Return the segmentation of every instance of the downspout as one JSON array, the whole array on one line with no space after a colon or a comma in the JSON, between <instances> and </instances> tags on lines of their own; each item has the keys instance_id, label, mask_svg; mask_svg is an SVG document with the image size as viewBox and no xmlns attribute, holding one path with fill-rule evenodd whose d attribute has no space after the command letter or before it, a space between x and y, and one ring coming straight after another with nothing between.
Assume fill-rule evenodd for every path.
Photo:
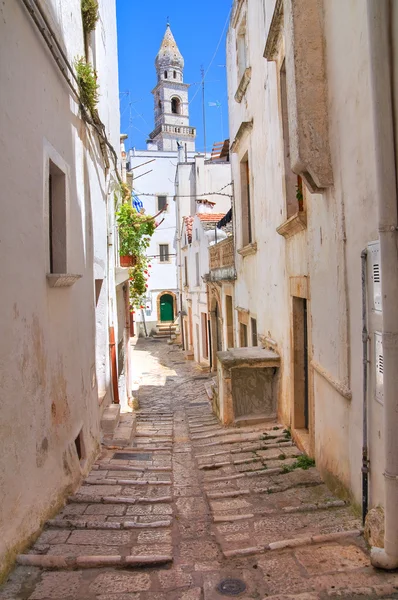
<instances>
[{"instance_id":1,"label":"downspout","mask_svg":"<svg viewBox=\"0 0 398 600\"><path fill-rule=\"evenodd\" d=\"M361 274L362 296L362 336L363 358L363 433L362 456L362 522L364 526L368 508L368 479L369 469L368 446L368 424L367 407L368 385L368 340L367 317L367 297L366 292L367 270L367 251L365 248L361 254Z\"/></svg>"},{"instance_id":2,"label":"downspout","mask_svg":"<svg viewBox=\"0 0 398 600\"><path fill-rule=\"evenodd\" d=\"M108 246L108 319L109 341L110 365L110 374L112 383L113 395L113 403L119 404L119 395L116 351L115 342L114 319L114 300L113 295L116 288L115 283L115 261L114 238L114 213L113 198L111 192L111 184L109 171L107 175L106 196L107 224L108 228L107 234Z\"/></svg>"},{"instance_id":3,"label":"downspout","mask_svg":"<svg viewBox=\"0 0 398 600\"><path fill-rule=\"evenodd\" d=\"M384 404L385 494L385 526L384 549L373 547L371 551L371 564L376 567L389 570L398 568L398 395L398 303L397 199L393 109L392 100L391 40L390 17L391 4L389 0L367 0L367 9L369 36L371 87L373 104L373 115L376 173L376 196L378 207L379 230L382 282L383 316L382 337L384 361Z\"/></svg>"}]
</instances>

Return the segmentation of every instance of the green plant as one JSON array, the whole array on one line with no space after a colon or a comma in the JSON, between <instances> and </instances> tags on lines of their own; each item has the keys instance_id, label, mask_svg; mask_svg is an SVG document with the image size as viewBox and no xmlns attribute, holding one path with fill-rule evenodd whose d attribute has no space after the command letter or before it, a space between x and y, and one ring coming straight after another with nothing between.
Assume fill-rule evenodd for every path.
<instances>
[{"instance_id":1,"label":"green plant","mask_svg":"<svg viewBox=\"0 0 398 600\"><path fill-rule=\"evenodd\" d=\"M91 115L96 114L96 107L98 103L98 92L99 86L97 80L97 74L90 63L86 61L85 57L81 57L75 60L75 66L81 102Z\"/></svg>"},{"instance_id":2,"label":"green plant","mask_svg":"<svg viewBox=\"0 0 398 600\"><path fill-rule=\"evenodd\" d=\"M99 17L98 10L98 0L81 0L81 9L84 32L87 34L94 30Z\"/></svg>"},{"instance_id":3,"label":"green plant","mask_svg":"<svg viewBox=\"0 0 398 600\"><path fill-rule=\"evenodd\" d=\"M290 465L284 465L282 469L282 474L285 474L291 472L296 469L300 468L304 470L308 470L310 468L315 466L315 461L303 453L302 455L298 456L296 461Z\"/></svg>"},{"instance_id":4,"label":"green plant","mask_svg":"<svg viewBox=\"0 0 398 600\"><path fill-rule=\"evenodd\" d=\"M129 203L125 202L120 207L116 214L116 217L119 230L119 254L125 256L129 255L144 258L145 250L149 247L150 239L154 232L155 228L155 222L153 218L139 212Z\"/></svg>"},{"instance_id":5,"label":"green plant","mask_svg":"<svg viewBox=\"0 0 398 600\"><path fill-rule=\"evenodd\" d=\"M129 273L130 287L130 305L135 308L144 306L147 287L147 281L146 276L148 273L148 260L146 256L140 256L137 260L136 265L130 269Z\"/></svg>"}]
</instances>

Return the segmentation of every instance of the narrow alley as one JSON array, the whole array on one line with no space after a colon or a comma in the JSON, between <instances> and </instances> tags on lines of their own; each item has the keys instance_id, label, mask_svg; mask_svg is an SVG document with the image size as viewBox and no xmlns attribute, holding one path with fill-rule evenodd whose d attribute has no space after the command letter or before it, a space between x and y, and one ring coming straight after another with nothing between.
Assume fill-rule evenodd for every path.
<instances>
[{"instance_id":1,"label":"narrow alley","mask_svg":"<svg viewBox=\"0 0 398 600\"><path fill-rule=\"evenodd\" d=\"M398 574L376 571L371 567L358 516L345 502L333 496L322 481L312 462L294 446L288 430L274 423L238 428L222 428L212 413L205 388L209 375L185 359L180 349L160 339L138 339L133 354L139 406L133 443L124 448L106 443L86 480L57 516L47 522L40 536L30 549L18 557L18 564L0 593L0 600L213 600L237 596L242 599L307 600L334 598L398 598Z\"/></svg>"}]
</instances>

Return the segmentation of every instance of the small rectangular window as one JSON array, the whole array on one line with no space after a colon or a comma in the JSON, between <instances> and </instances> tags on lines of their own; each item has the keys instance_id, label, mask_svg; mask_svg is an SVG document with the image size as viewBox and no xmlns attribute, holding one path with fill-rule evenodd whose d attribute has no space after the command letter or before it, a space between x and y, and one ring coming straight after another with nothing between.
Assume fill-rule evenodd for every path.
<instances>
[{"instance_id":1,"label":"small rectangular window","mask_svg":"<svg viewBox=\"0 0 398 600\"><path fill-rule=\"evenodd\" d=\"M185 286L188 286L188 263L186 255L184 258L184 280Z\"/></svg>"},{"instance_id":2,"label":"small rectangular window","mask_svg":"<svg viewBox=\"0 0 398 600\"><path fill-rule=\"evenodd\" d=\"M287 84L286 75L285 59L280 70L280 85L281 107L282 128L283 138L284 157L285 177L286 217L289 218L298 212L303 210L303 190L301 177L297 176L291 169L290 152L289 124L288 117Z\"/></svg>"},{"instance_id":3,"label":"small rectangular window","mask_svg":"<svg viewBox=\"0 0 398 600\"><path fill-rule=\"evenodd\" d=\"M199 286L200 284L200 268L199 257L199 253L196 253L195 256L196 277L196 286Z\"/></svg>"},{"instance_id":4,"label":"small rectangular window","mask_svg":"<svg viewBox=\"0 0 398 600\"><path fill-rule=\"evenodd\" d=\"M256 346L258 345L257 330L257 323L256 319L252 318L251 319L251 323L252 341L252 346Z\"/></svg>"},{"instance_id":5,"label":"small rectangular window","mask_svg":"<svg viewBox=\"0 0 398 600\"><path fill-rule=\"evenodd\" d=\"M207 359L208 357L208 327L207 314L205 313L201 313L201 320L202 342L202 350L203 358Z\"/></svg>"},{"instance_id":6,"label":"small rectangular window","mask_svg":"<svg viewBox=\"0 0 398 600\"><path fill-rule=\"evenodd\" d=\"M251 208L250 204L251 200L250 187L250 171L249 167L248 154L246 154L240 164L241 202L242 228L242 246L244 247L252 242L252 231Z\"/></svg>"},{"instance_id":7,"label":"small rectangular window","mask_svg":"<svg viewBox=\"0 0 398 600\"><path fill-rule=\"evenodd\" d=\"M59 169L50 159L49 164L48 197L49 215L49 253L50 273L63 274L67 273L67 250L66 243L67 239L66 228L66 177L64 172Z\"/></svg>"},{"instance_id":8,"label":"small rectangular window","mask_svg":"<svg viewBox=\"0 0 398 600\"><path fill-rule=\"evenodd\" d=\"M157 209L158 211L165 210L167 206L167 196L163 196L163 195L157 197Z\"/></svg>"},{"instance_id":9,"label":"small rectangular window","mask_svg":"<svg viewBox=\"0 0 398 600\"><path fill-rule=\"evenodd\" d=\"M167 244L160 244L159 247L160 262L168 262L169 260L169 245Z\"/></svg>"},{"instance_id":10,"label":"small rectangular window","mask_svg":"<svg viewBox=\"0 0 398 600\"><path fill-rule=\"evenodd\" d=\"M199 239L199 231L197 228L195 231L195 240L198 241Z\"/></svg>"},{"instance_id":11,"label":"small rectangular window","mask_svg":"<svg viewBox=\"0 0 398 600\"><path fill-rule=\"evenodd\" d=\"M240 347L247 347L248 345L247 325L243 323L240 323Z\"/></svg>"}]
</instances>

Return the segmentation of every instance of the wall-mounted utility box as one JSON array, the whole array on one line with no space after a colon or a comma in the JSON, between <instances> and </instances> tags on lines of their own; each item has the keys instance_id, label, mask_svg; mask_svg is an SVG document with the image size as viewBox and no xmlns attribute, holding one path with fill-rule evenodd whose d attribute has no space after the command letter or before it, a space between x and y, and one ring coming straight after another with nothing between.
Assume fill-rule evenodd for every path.
<instances>
[{"instance_id":1,"label":"wall-mounted utility box","mask_svg":"<svg viewBox=\"0 0 398 600\"><path fill-rule=\"evenodd\" d=\"M373 298L373 305L372 307L375 312L382 313L382 302L381 279L380 245L379 241L368 243L368 251L369 265L371 272L372 290L369 290L370 294L370 298Z\"/></svg>"},{"instance_id":2,"label":"wall-mounted utility box","mask_svg":"<svg viewBox=\"0 0 398 600\"><path fill-rule=\"evenodd\" d=\"M383 378L384 366L383 351L382 334L378 332L375 332L374 337L375 367L376 371L375 378L375 396L376 400L382 404L384 404L384 395Z\"/></svg>"}]
</instances>

